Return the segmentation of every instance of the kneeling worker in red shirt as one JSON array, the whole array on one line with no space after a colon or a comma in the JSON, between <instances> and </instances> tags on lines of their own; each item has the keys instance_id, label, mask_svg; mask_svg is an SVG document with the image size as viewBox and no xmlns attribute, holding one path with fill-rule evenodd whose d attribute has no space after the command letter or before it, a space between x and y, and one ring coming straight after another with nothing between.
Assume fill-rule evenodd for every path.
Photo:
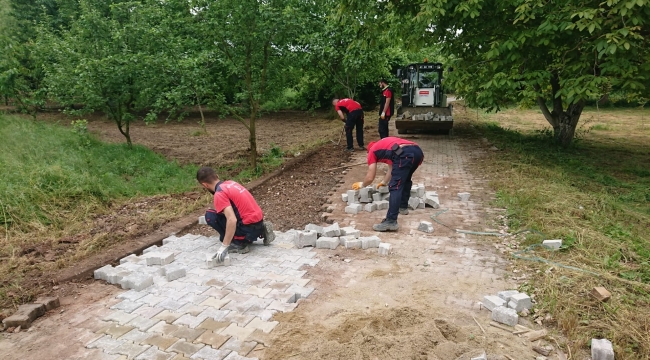
<instances>
[{"instance_id":1,"label":"kneeling worker in red shirt","mask_svg":"<svg viewBox=\"0 0 650 360\"><path fill-rule=\"evenodd\" d=\"M208 210L205 216L207 224L213 227L219 234L222 245L215 256L219 262L223 262L228 252L239 253L246 253L250 251L248 245L262 237L265 246L274 240L273 228L271 223L263 221L263 212L249 191L243 185L231 180L220 181L214 170L209 167L201 167L197 173L197 181L206 189L214 195L214 210Z\"/></svg>"},{"instance_id":2,"label":"kneeling worker in red shirt","mask_svg":"<svg viewBox=\"0 0 650 360\"><path fill-rule=\"evenodd\" d=\"M386 137L376 142L371 142L368 146L368 154L367 158L368 166L367 174L363 182L353 183L353 189L357 190L373 183L376 174L377 162L386 163L389 168L384 178L377 186L378 187L388 184L390 194L388 211L385 219L379 224L372 225L375 231L396 231L400 228L397 223L398 214L408 214L408 204L412 183L412 175L421 164L423 160L423 152L416 143L396 137Z\"/></svg>"}]
</instances>

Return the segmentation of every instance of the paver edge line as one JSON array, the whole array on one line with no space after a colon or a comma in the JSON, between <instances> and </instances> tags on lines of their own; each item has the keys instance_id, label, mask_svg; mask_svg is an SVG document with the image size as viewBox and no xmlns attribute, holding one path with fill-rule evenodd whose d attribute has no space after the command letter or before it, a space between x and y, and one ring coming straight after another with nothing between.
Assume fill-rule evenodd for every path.
<instances>
[{"instance_id":1,"label":"paver edge line","mask_svg":"<svg viewBox=\"0 0 650 360\"><path fill-rule=\"evenodd\" d=\"M178 233L186 230L198 223L198 217L203 215L203 210L193 213L155 230L156 234L150 234L140 238L144 244L124 251L113 256L109 260L103 261L101 265L97 265L89 266L73 274L63 276L55 280L57 284L83 279L93 275L94 270L132 254L140 253L145 249L159 243L173 233ZM328 145L326 143L311 150L302 156L289 160L278 169L273 172L251 182L245 185L250 192L251 191L287 171L292 169L302 162L307 160L317 153L323 146ZM141 242L136 239L135 242Z\"/></svg>"}]
</instances>

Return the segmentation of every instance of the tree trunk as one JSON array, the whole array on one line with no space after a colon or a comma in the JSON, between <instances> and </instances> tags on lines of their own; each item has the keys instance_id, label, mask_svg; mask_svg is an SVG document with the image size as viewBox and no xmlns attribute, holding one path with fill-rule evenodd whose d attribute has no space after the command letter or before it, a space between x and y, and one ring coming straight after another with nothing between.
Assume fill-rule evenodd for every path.
<instances>
[{"instance_id":1,"label":"tree trunk","mask_svg":"<svg viewBox=\"0 0 650 360\"><path fill-rule=\"evenodd\" d=\"M545 99L540 96L537 97L537 103L545 118L553 128L555 138L561 146L566 147L570 145L575 135L575 131L580 117L585 105L585 101L581 100L576 103L568 105L565 112L561 96L556 96L560 89L560 82L558 74L552 74L550 81L552 88L553 100L552 98L553 108L551 112L547 106ZM541 92L540 87L536 85L536 91Z\"/></svg>"},{"instance_id":2,"label":"tree trunk","mask_svg":"<svg viewBox=\"0 0 650 360\"><path fill-rule=\"evenodd\" d=\"M561 112L557 118L558 127L554 128L554 134L557 141L564 147L566 147L570 145L575 135L575 132L579 119L584 108L584 101L580 101L576 104L572 104L568 106L566 111Z\"/></svg>"},{"instance_id":3,"label":"tree trunk","mask_svg":"<svg viewBox=\"0 0 650 360\"><path fill-rule=\"evenodd\" d=\"M250 155L250 159L251 167L254 172L257 168L257 162L256 139L256 130L255 126L256 122L256 113L250 118L249 129L249 133Z\"/></svg>"}]
</instances>

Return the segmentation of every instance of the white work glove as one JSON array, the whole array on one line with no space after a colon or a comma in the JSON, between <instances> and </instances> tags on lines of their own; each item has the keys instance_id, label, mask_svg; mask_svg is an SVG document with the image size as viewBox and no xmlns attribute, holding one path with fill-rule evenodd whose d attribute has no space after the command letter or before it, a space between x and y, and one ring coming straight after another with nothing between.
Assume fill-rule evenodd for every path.
<instances>
[{"instance_id":1,"label":"white work glove","mask_svg":"<svg viewBox=\"0 0 650 360\"><path fill-rule=\"evenodd\" d=\"M224 262L226 257L228 254L228 246L222 244L218 251L214 256L213 258L216 258L218 262L222 263L223 262Z\"/></svg>"},{"instance_id":2,"label":"white work glove","mask_svg":"<svg viewBox=\"0 0 650 360\"><path fill-rule=\"evenodd\" d=\"M385 119L385 112L382 112L381 114L381 118L382 120Z\"/></svg>"}]
</instances>

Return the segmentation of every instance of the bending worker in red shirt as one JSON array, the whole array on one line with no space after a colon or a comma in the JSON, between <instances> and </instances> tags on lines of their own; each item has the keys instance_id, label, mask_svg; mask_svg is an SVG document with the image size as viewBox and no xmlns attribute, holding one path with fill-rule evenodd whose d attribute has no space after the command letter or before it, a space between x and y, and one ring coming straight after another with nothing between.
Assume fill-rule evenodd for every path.
<instances>
[{"instance_id":1,"label":"bending worker in red shirt","mask_svg":"<svg viewBox=\"0 0 650 360\"><path fill-rule=\"evenodd\" d=\"M382 91L379 107L379 113L380 117L378 123L378 127L380 138L382 139L389 136L389 129L388 125L390 120L394 113L394 93L393 89L389 87L388 82L384 79L379 81L379 85Z\"/></svg>"},{"instance_id":2,"label":"bending worker in red shirt","mask_svg":"<svg viewBox=\"0 0 650 360\"><path fill-rule=\"evenodd\" d=\"M379 224L372 225L375 231L397 231L399 227L397 222L398 214L408 214L408 202L412 185L412 175L421 164L423 160L423 152L416 143L396 137L387 137L375 142L371 142L368 147L368 170L364 181L352 184L355 191L372 183L376 175L377 161L387 164L389 168L386 174L377 187L388 185L390 194L388 211L385 219Z\"/></svg>"},{"instance_id":3,"label":"bending worker in red shirt","mask_svg":"<svg viewBox=\"0 0 650 360\"><path fill-rule=\"evenodd\" d=\"M201 167L197 173L197 181L206 189L214 195L214 210L208 210L205 216L207 224L214 228L219 233L222 244L215 257L219 262L223 262L229 252L238 253L246 253L250 251L248 245L262 237L264 245L271 243L274 239L272 224L263 220L263 212L251 194L245 187L238 183L230 180L220 181L214 170L209 167Z\"/></svg>"},{"instance_id":4,"label":"bending worker in red shirt","mask_svg":"<svg viewBox=\"0 0 650 360\"><path fill-rule=\"evenodd\" d=\"M341 120L345 122L345 126L347 143L347 151L352 152L354 151L353 144L352 129L356 126L357 141L360 149L364 150L363 128L364 120L364 114L361 105L357 102L351 99L347 98L340 100L335 98L332 102ZM347 114L347 121L345 118L344 113Z\"/></svg>"}]
</instances>

